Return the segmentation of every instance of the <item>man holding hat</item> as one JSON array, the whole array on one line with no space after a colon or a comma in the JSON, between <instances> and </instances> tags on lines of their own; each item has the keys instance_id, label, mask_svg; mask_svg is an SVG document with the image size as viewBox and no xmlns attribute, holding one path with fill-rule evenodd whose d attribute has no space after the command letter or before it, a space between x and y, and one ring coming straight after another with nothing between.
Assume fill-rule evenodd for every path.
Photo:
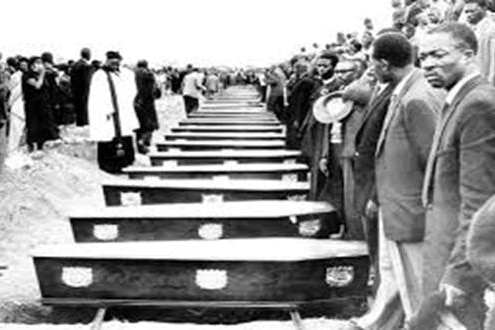
<instances>
[{"instance_id":1,"label":"man holding hat","mask_svg":"<svg viewBox=\"0 0 495 330\"><path fill-rule=\"evenodd\" d=\"M106 53L106 62L102 69L95 72L92 79L89 93L88 108L88 115L90 130L90 138L94 141L98 141L97 151L98 163L101 169L111 173L116 173L120 172L122 168L131 164L134 162L134 149L132 137L135 129L139 128L139 124L133 107L132 98L128 97L127 92L127 84L120 69L120 65L122 58L118 52L114 51L110 51Z\"/></svg>"}]
</instances>

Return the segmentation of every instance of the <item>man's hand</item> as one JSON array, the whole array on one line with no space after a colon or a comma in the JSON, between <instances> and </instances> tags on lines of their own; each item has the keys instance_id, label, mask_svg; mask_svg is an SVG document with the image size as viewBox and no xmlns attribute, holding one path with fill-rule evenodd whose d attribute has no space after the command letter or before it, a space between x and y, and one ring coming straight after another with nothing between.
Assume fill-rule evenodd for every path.
<instances>
[{"instance_id":1,"label":"man's hand","mask_svg":"<svg viewBox=\"0 0 495 330\"><path fill-rule=\"evenodd\" d=\"M465 305L467 296L466 292L451 285L443 283L442 285L441 283L440 289L445 292L445 306L448 307L456 307Z\"/></svg>"},{"instance_id":2,"label":"man's hand","mask_svg":"<svg viewBox=\"0 0 495 330\"><path fill-rule=\"evenodd\" d=\"M329 175L328 170L328 162L327 158L321 158L319 162L319 168L321 172L327 176Z\"/></svg>"},{"instance_id":3,"label":"man's hand","mask_svg":"<svg viewBox=\"0 0 495 330\"><path fill-rule=\"evenodd\" d=\"M367 203L365 211L365 216L370 219L373 218L377 217L378 211L378 205L374 202L371 200L370 199Z\"/></svg>"}]
</instances>

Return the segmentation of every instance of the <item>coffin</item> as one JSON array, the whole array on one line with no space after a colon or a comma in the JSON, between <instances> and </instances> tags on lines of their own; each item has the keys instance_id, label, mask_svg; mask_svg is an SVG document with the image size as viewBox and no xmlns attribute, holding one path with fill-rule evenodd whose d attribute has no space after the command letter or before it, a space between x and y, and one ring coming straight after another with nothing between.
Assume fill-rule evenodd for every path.
<instances>
[{"instance_id":1,"label":"coffin","mask_svg":"<svg viewBox=\"0 0 495 330\"><path fill-rule=\"evenodd\" d=\"M223 102L221 103L210 103L202 104L200 108L201 109L230 109L228 110L235 109L256 109L263 110L265 109L263 105L262 104L242 103L227 103Z\"/></svg>"},{"instance_id":2,"label":"coffin","mask_svg":"<svg viewBox=\"0 0 495 330\"><path fill-rule=\"evenodd\" d=\"M289 302L328 301L345 297L362 297L367 294L368 264L367 248L363 242L290 238L263 238L208 241L183 241L124 243L86 243L40 247L34 251L33 258L43 302L49 304L83 303L141 301L151 305L165 301L186 302L198 301L211 302Z\"/></svg>"},{"instance_id":3,"label":"coffin","mask_svg":"<svg viewBox=\"0 0 495 330\"><path fill-rule=\"evenodd\" d=\"M127 174L130 179L150 179L154 178L159 179L217 179L221 180L226 179L263 179L268 180L299 181L307 181L308 171L308 166L304 164L233 164L211 165L166 166L131 166L122 170Z\"/></svg>"},{"instance_id":4,"label":"coffin","mask_svg":"<svg viewBox=\"0 0 495 330\"><path fill-rule=\"evenodd\" d=\"M178 203L219 203L223 201L238 201L271 199L280 200L305 200L309 189L309 182L289 182L269 180L157 180L115 180L102 184L106 206L115 206L119 205L130 206L149 204Z\"/></svg>"},{"instance_id":5,"label":"coffin","mask_svg":"<svg viewBox=\"0 0 495 330\"><path fill-rule=\"evenodd\" d=\"M229 114L215 113L206 113L202 112L200 113L192 113L188 115L188 118L195 119L195 118L220 119L227 119L242 120L246 119L249 120L272 121L278 119L272 115L265 114L259 113L261 114L233 114L227 113Z\"/></svg>"},{"instance_id":6,"label":"coffin","mask_svg":"<svg viewBox=\"0 0 495 330\"><path fill-rule=\"evenodd\" d=\"M245 163L295 163L298 158L301 157L301 152L294 150L233 150L211 151L195 151L165 152L155 152L148 155L153 166L160 166L164 165L171 166L182 165L205 164Z\"/></svg>"},{"instance_id":7,"label":"coffin","mask_svg":"<svg viewBox=\"0 0 495 330\"><path fill-rule=\"evenodd\" d=\"M219 119L197 118L192 118L190 119L186 119L180 122L179 121L179 126L192 125L204 125L215 126L226 125L233 126L240 125L245 126L249 125L260 126L278 126L282 124L276 120L269 120L271 121L266 120L246 119Z\"/></svg>"},{"instance_id":8,"label":"coffin","mask_svg":"<svg viewBox=\"0 0 495 330\"><path fill-rule=\"evenodd\" d=\"M338 232L339 226L339 221L335 210L330 204L322 202L264 201L249 201L247 202L227 202L212 206L208 204L177 204L116 207L73 211L69 217L74 237L76 242L156 241L195 239L204 239L208 240L240 238L285 237L327 238L332 234Z\"/></svg>"},{"instance_id":9,"label":"coffin","mask_svg":"<svg viewBox=\"0 0 495 330\"><path fill-rule=\"evenodd\" d=\"M229 150L238 149L283 149L285 146L285 141L271 140L200 140L196 141L182 140L176 140L172 141L167 141L156 143L157 151L166 151L171 149L192 150L212 150L231 149Z\"/></svg>"},{"instance_id":10,"label":"coffin","mask_svg":"<svg viewBox=\"0 0 495 330\"><path fill-rule=\"evenodd\" d=\"M278 126L272 126L240 125L219 125L221 126L207 125L207 126L199 124L200 125L184 125L177 127L171 128L171 132L268 132L277 132L281 133L284 132L284 127L280 125Z\"/></svg>"},{"instance_id":11,"label":"coffin","mask_svg":"<svg viewBox=\"0 0 495 330\"><path fill-rule=\"evenodd\" d=\"M285 135L281 133L261 132L178 132L180 133L173 132L175 133L166 134L165 137L166 140L176 140L180 139L195 140L285 140Z\"/></svg>"}]
</instances>

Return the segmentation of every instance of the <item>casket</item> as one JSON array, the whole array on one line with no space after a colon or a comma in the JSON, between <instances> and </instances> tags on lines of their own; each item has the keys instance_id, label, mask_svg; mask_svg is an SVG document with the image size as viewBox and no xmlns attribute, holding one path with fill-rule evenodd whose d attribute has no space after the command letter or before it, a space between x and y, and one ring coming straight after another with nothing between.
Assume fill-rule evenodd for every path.
<instances>
[{"instance_id":1,"label":"casket","mask_svg":"<svg viewBox=\"0 0 495 330\"><path fill-rule=\"evenodd\" d=\"M174 133L166 134L165 137L166 140L176 140L180 139L195 140L285 140L285 135L281 133L259 132L193 132L181 132L179 133Z\"/></svg>"},{"instance_id":2,"label":"casket","mask_svg":"<svg viewBox=\"0 0 495 330\"><path fill-rule=\"evenodd\" d=\"M258 149L254 150L237 150L205 151L153 152L149 154L150 159L152 166L173 166L182 165L205 164L248 163L295 163L301 155L301 151L291 150L263 150Z\"/></svg>"},{"instance_id":3,"label":"casket","mask_svg":"<svg viewBox=\"0 0 495 330\"><path fill-rule=\"evenodd\" d=\"M271 133L269 132L284 133L284 127L280 125L278 126L270 126L240 125L222 125L218 126L208 125L185 125L177 127L171 128L172 133L179 132L241 132L262 132Z\"/></svg>"},{"instance_id":4,"label":"casket","mask_svg":"<svg viewBox=\"0 0 495 330\"><path fill-rule=\"evenodd\" d=\"M39 283L43 304L123 304L127 302L140 302L144 305L158 305L162 302L191 302L248 303L329 301L345 297L363 297L367 294L368 262L366 244L362 242L292 238L262 238L207 241L203 240L158 242L86 243L40 247L33 252L34 264Z\"/></svg>"},{"instance_id":5,"label":"casket","mask_svg":"<svg viewBox=\"0 0 495 330\"><path fill-rule=\"evenodd\" d=\"M335 209L329 204L324 202L284 201L271 201L226 202L218 204L213 207L208 204L177 204L112 207L72 211L69 217L74 237L76 242L154 241L197 239L213 240L220 239L274 237L290 237L327 238L332 234L338 232L340 223Z\"/></svg>"},{"instance_id":6,"label":"casket","mask_svg":"<svg viewBox=\"0 0 495 330\"><path fill-rule=\"evenodd\" d=\"M285 146L285 141L273 140L200 140L196 141L184 140L176 140L172 141L156 142L157 151L165 151L173 149L188 150L210 150L233 149L283 149Z\"/></svg>"},{"instance_id":7,"label":"casket","mask_svg":"<svg viewBox=\"0 0 495 330\"><path fill-rule=\"evenodd\" d=\"M272 180L295 181L308 181L308 166L304 164L286 164L280 163L278 164L236 164L204 165L172 166L131 166L123 169L124 173L128 174L130 179L211 179L216 180L239 179L261 179Z\"/></svg>"},{"instance_id":8,"label":"casket","mask_svg":"<svg viewBox=\"0 0 495 330\"><path fill-rule=\"evenodd\" d=\"M309 182L290 182L270 180L198 180L113 180L102 184L106 206L114 206L118 205L131 206L150 204L177 203L219 203L225 201L238 201L272 199L280 200L305 200L309 189Z\"/></svg>"},{"instance_id":9,"label":"casket","mask_svg":"<svg viewBox=\"0 0 495 330\"><path fill-rule=\"evenodd\" d=\"M276 120L266 121L243 119L219 119L197 118L190 119L186 119L180 122L179 121L179 126L196 125L221 126L221 125L236 126L250 126L248 125L255 126L277 126L281 125L279 121Z\"/></svg>"}]
</instances>

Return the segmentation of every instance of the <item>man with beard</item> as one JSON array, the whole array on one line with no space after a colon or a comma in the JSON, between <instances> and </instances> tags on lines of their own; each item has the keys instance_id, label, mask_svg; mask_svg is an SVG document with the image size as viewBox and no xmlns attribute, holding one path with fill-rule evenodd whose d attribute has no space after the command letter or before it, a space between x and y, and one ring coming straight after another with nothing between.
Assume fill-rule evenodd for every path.
<instances>
[{"instance_id":1,"label":"man with beard","mask_svg":"<svg viewBox=\"0 0 495 330\"><path fill-rule=\"evenodd\" d=\"M303 154L307 159L310 167L311 177L309 199L316 200L323 187L325 180L325 176L319 171L319 163L322 156L324 139L326 135L325 131L329 131L329 126L317 122L314 117L312 111L308 111L303 122L300 124L299 133L302 137L301 146L301 150ZM311 109L313 102L321 96L337 90L339 86L338 80L332 79L334 73L334 69L340 59L333 53L327 52L322 54L315 60L316 79L315 89L310 98L309 109Z\"/></svg>"},{"instance_id":2,"label":"man with beard","mask_svg":"<svg viewBox=\"0 0 495 330\"><path fill-rule=\"evenodd\" d=\"M93 71L90 61L91 59L91 51L87 48L83 48L81 51L81 57L73 66L70 73L71 77L71 86L73 95L75 112L76 114L76 126L84 126L88 124L88 96L91 79L91 75Z\"/></svg>"},{"instance_id":3,"label":"man with beard","mask_svg":"<svg viewBox=\"0 0 495 330\"><path fill-rule=\"evenodd\" d=\"M423 191L423 202L426 209L426 222L423 273L423 293L429 295L439 291L444 298L444 306L468 329L473 330L482 329L484 314L482 295L485 283L468 262L466 254L466 236L474 214L495 192L495 89L481 75L476 65L477 40L473 31L463 24L451 23L436 27L427 34L420 48L421 63L429 83L434 87L444 89L448 92L433 143L426 170Z\"/></svg>"},{"instance_id":4,"label":"man with beard","mask_svg":"<svg viewBox=\"0 0 495 330\"><path fill-rule=\"evenodd\" d=\"M471 24L476 35L478 44L477 61L480 71L492 85L495 84L495 23L492 17L488 16L487 11L487 0L465 0L464 12L465 12L467 21Z\"/></svg>"},{"instance_id":5,"label":"man with beard","mask_svg":"<svg viewBox=\"0 0 495 330\"><path fill-rule=\"evenodd\" d=\"M132 103L128 94L129 89L125 80L125 75L120 69L120 65L122 58L118 52L114 51L109 51L106 55L107 59L104 67L94 73L90 87L88 103L88 115L91 140L98 142L97 147L97 158L100 168L105 171L112 173L118 173L125 167L133 163L135 158L132 136L134 131L140 126Z\"/></svg>"}]
</instances>

